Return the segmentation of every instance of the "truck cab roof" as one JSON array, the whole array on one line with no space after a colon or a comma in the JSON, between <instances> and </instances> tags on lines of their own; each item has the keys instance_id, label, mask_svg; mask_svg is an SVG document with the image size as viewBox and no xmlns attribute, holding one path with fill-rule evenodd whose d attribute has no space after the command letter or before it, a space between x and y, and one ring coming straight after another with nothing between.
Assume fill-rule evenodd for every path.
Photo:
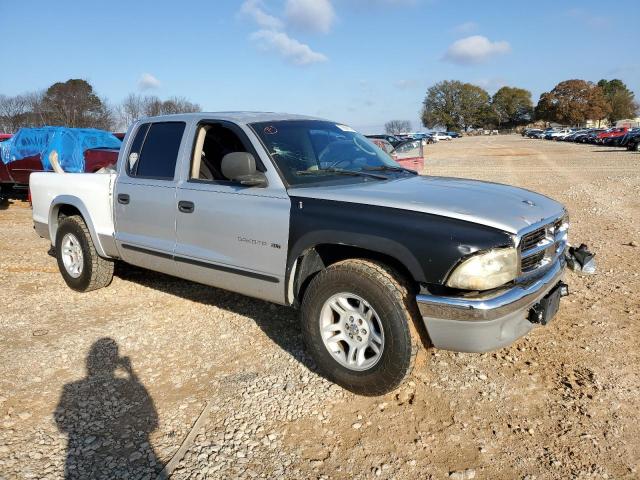
<instances>
[{"instance_id":1,"label":"truck cab roof","mask_svg":"<svg viewBox=\"0 0 640 480\"><path fill-rule=\"evenodd\" d=\"M204 112L164 115L156 117L149 117L139 120L142 122L149 121L172 120L178 120L187 121L211 119L229 121L238 124L248 124L256 122L281 121L290 120L326 120L317 117L286 113L268 112L240 111L222 111L220 112Z\"/></svg>"}]
</instances>

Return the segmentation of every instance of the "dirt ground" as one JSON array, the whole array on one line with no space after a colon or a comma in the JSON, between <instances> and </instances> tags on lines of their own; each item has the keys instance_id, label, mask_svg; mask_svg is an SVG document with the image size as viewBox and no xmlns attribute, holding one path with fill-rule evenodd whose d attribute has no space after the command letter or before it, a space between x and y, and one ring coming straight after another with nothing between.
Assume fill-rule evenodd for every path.
<instances>
[{"instance_id":1,"label":"dirt ground","mask_svg":"<svg viewBox=\"0 0 640 480\"><path fill-rule=\"evenodd\" d=\"M356 397L318 376L303 346L294 310L134 268L120 267L110 287L82 295L66 288L53 258L47 255L48 243L33 233L28 203L14 202L0 212L0 283L3 287L0 309L0 478L63 478L66 461L70 477L93 464L95 478L153 478L192 432L172 478L446 478L507 479L640 478L640 154L607 148L526 139L515 136L465 138L427 146L426 173L479 179L512 184L544 193L566 204L571 216L570 242L588 244L597 255L598 273L592 276L567 275L572 294L564 299L557 318L507 348L487 354L460 354L430 349L402 389L380 398Z\"/></svg>"}]
</instances>

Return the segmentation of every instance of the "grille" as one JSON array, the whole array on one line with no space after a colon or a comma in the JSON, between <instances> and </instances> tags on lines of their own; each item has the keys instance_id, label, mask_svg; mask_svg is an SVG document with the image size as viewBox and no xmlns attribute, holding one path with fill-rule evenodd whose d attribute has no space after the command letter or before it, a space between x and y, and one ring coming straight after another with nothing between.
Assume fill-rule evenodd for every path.
<instances>
[{"instance_id":1,"label":"grille","mask_svg":"<svg viewBox=\"0 0 640 480\"><path fill-rule=\"evenodd\" d=\"M541 241L546 237L546 226L541 228L527 234L522 238L521 243L521 251L524 252L534 247Z\"/></svg>"},{"instance_id":2,"label":"grille","mask_svg":"<svg viewBox=\"0 0 640 480\"><path fill-rule=\"evenodd\" d=\"M556 260L558 256L563 255L567 240L567 225L564 218L558 218L523 235L519 243L520 255L521 255L520 266L521 278L528 278L530 274L533 275L535 271L544 267Z\"/></svg>"},{"instance_id":3,"label":"grille","mask_svg":"<svg viewBox=\"0 0 640 480\"><path fill-rule=\"evenodd\" d=\"M528 272L537 268L544 258L546 252L542 251L524 258L521 261L521 268L522 272Z\"/></svg>"},{"instance_id":4,"label":"grille","mask_svg":"<svg viewBox=\"0 0 640 480\"><path fill-rule=\"evenodd\" d=\"M563 219L561 218L560 218L553 223L553 230L554 232L558 232L560 228L561 228L563 223Z\"/></svg>"}]
</instances>

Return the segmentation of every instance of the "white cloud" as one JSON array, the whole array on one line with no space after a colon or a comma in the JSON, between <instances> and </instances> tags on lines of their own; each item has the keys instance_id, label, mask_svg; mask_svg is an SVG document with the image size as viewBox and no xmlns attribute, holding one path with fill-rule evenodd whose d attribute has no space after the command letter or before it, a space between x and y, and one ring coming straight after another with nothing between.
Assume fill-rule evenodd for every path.
<instances>
[{"instance_id":1,"label":"white cloud","mask_svg":"<svg viewBox=\"0 0 640 480\"><path fill-rule=\"evenodd\" d=\"M282 29L284 25L280 19L269 14L263 9L262 0L246 0L241 7L241 13L253 19L260 27L268 29Z\"/></svg>"},{"instance_id":2,"label":"white cloud","mask_svg":"<svg viewBox=\"0 0 640 480\"><path fill-rule=\"evenodd\" d=\"M458 40L449 46L443 58L445 60L456 64L467 65L483 63L493 56L509 53L511 50L510 44L505 41L500 41L492 42L486 37L479 35L474 35Z\"/></svg>"},{"instance_id":3,"label":"white cloud","mask_svg":"<svg viewBox=\"0 0 640 480\"><path fill-rule=\"evenodd\" d=\"M153 75L149 73L143 73L140 78L138 82L138 86L140 90L147 90L159 88L161 84L159 80Z\"/></svg>"},{"instance_id":4,"label":"white cloud","mask_svg":"<svg viewBox=\"0 0 640 480\"><path fill-rule=\"evenodd\" d=\"M285 8L285 16L289 24L295 28L301 30L309 30L313 32L328 33L331 29L336 17L332 4L329 0L287 0Z\"/></svg>"},{"instance_id":5,"label":"white cloud","mask_svg":"<svg viewBox=\"0 0 640 480\"><path fill-rule=\"evenodd\" d=\"M455 26L452 31L459 34L469 34L477 30L479 26L476 22L470 21L468 21Z\"/></svg>"},{"instance_id":6,"label":"white cloud","mask_svg":"<svg viewBox=\"0 0 640 480\"><path fill-rule=\"evenodd\" d=\"M395 80L394 85L395 87L402 90L407 90L416 88L420 86L420 82L418 80L414 79L400 79L396 81Z\"/></svg>"},{"instance_id":7,"label":"white cloud","mask_svg":"<svg viewBox=\"0 0 640 480\"><path fill-rule=\"evenodd\" d=\"M567 15L581 22L587 26L593 29L597 30L608 29L611 25L611 19L608 17L596 14L591 13L590 11L586 11L580 8L573 8L568 11Z\"/></svg>"},{"instance_id":8,"label":"white cloud","mask_svg":"<svg viewBox=\"0 0 640 480\"><path fill-rule=\"evenodd\" d=\"M507 80L501 77L493 77L491 78L483 78L475 80L473 83L479 85L490 93L494 93L502 87L508 85Z\"/></svg>"},{"instance_id":9,"label":"white cloud","mask_svg":"<svg viewBox=\"0 0 640 480\"><path fill-rule=\"evenodd\" d=\"M251 39L258 44L258 47L266 51L274 51L278 53L288 61L298 66L327 61L328 59L324 54L313 51L308 45L304 44L293 38L289 37L286 33L272 30L260 30L251 34Z\"/></svg>"}]
</instances>

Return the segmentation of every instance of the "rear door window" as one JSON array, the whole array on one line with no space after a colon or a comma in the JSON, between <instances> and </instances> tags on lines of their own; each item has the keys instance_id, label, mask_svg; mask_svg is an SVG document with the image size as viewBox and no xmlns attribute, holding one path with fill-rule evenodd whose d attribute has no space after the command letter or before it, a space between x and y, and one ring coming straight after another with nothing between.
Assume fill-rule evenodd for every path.
<instances>
[{"instance_id":1,"label":"rear door window","mask_svg":"<svg viewBox=\"0 0 640 480\"><path fill-rule=\"evenodd\" d=\"M145 126L141 127L133 143L129 156L129 174L134 177L141 177L168 180L173 180L178 152L185 128L185 122L161 122L151 124L146 132Z\"/></svg>"}]
</instances>

